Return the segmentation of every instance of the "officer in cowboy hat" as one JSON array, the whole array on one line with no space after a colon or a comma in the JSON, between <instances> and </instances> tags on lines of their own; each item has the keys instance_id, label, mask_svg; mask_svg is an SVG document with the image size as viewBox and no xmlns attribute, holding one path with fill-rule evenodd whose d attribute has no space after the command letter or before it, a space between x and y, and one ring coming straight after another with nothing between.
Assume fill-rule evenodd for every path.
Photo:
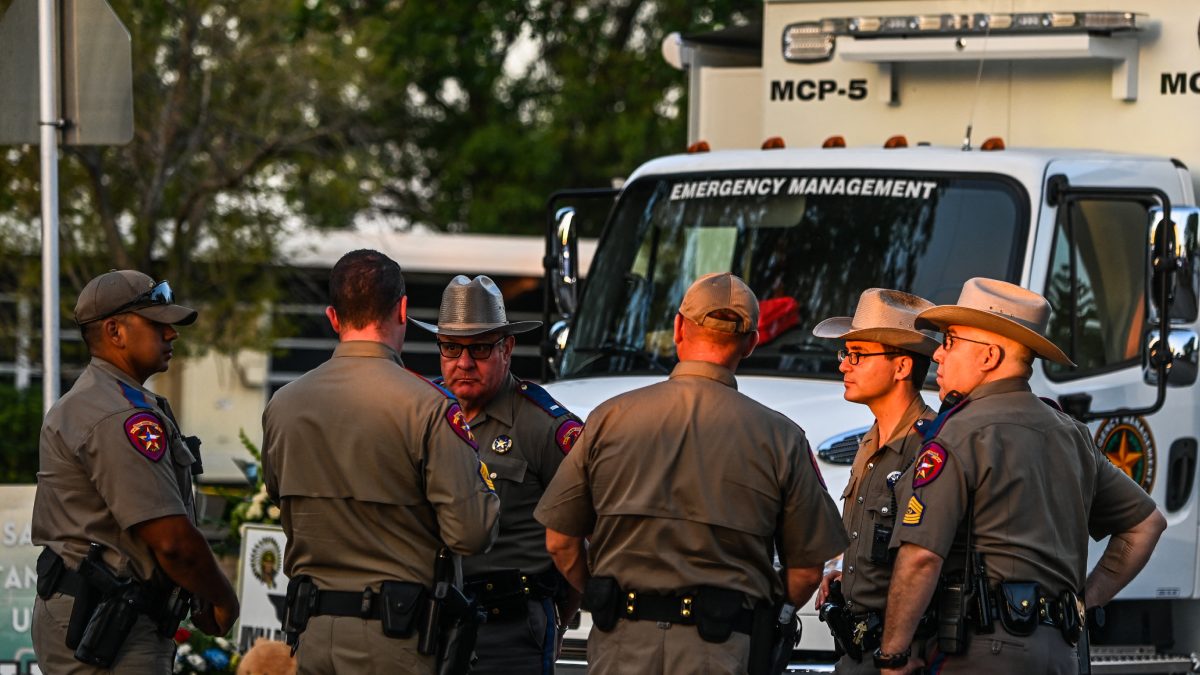
<instances>
[{"instance_id":1,"label":"officer in cowboy hat","mask_svg":"<svg viewBox=\"0 0 1200 675\"><path fill-rule=\"evenodd\" d=\"M1042 296L1006 282L975 277L966 282L956 305L929 307L918 316L917 326L935 327L945 335L933 358L939 365L937 380L943 397L957 403L923 427L923 447L912 470L903 476L896 494L905 512L892 543L899 548L889 595L883 643L874 658L885 674L913 672L923 659L909 652L915 627L941 579L961 578L969 553L977 554L992 600L988 617L966 610L964 639L938 639L924 656L935 673L1028 673L1073 674L1079 672L1074 642L1079 636L1080 610L1105 604L1143 568L1166 524L1152 499L1094 446L1087 428L1031 392L1029 382L1035 357L1073 366L1064 352L1044 336L1052 309ZM1113 536L1096 567L1086 575L1087 535L1097 539ZM938 607L944 618L961 611L956 605Z\"/></svg>"},{"instance_id":2,"label":"officer in cowboy hat","mask_svg":"<svg viewBox=\"0 0 1200 675\"><path fill-rule=\"evenodd\" d=\"M536 384L519 380L510 371L516 335L541 327L541 321L507 321L502 292L488 276L468 277L459 274L449 284L443 294L436 326L413 318L412 322L436 334L442 377L439 381L459 399L501 501L500 534L489 552L465 558L463 567L467 589L474 592L488 612L488 621L480 627L476 649L478 660L471 673L552 673L563 628L578 610L579 594L569 587L554 567L545 546L545 528L534 519L532 511L583 428L581 421Z\"/></svg>"},{"instance_id":3,"label":"officer in cowboy hat","mask_svg":"<svg viewBox=\"0 0 1200 675\"><path fill-rule=\"evenodd\" d=\"M135 672L171 672L174 650L173 627L166 636L162 627L181 618L167 600L178 585L193 594L198 604L191 621L200 629L215 636L227 633L237 618L240 606L228 578L221 572L202 533L197 528L192 479L200 460L183 436L167 400L144 387L150 375L167 370L179 326L195 323L197 311L176 304L170 286L135 270L110 271L90 280L78 297L74 315L92 359L71 390L53 405L44 421L39 446L40 466L32 519L33 544L45 547L38 561L38 597L34 602L32 637L40 668L46 673ZM116 650L114 660L104 666L76 661L76 646L103 593L79 572L91 546L100 545L101 559L89 562L139 588L145 597L135 622L121 637L122 643L99 645Z\"/></svg>"},{"instance_id":4,"label":"officer in cowboy hat","mask_svg":"<svg viewBox=\"0 0 1200 675\"><path fill-rule=\"evenodd\" d=\"M813 329L814 336L845 341L838 354L847 400L868 406L876 420L861 442L843 496L842 517L851 542L844 555L828 564L817 599L818 607L828 599L831 581L840 581L842 598L831 598L850 622L831 621L829 626L846 652L835 666L836 673L878 673L871 656L879 644L892 567L888 545L896 523L895 481L913 463L921 445L920 435L914 427L916 421L934 416L920 395L937 343L931 333L917 330L913 325L918 314L934 304L902 291L873 288L862 292L853 317L828 318ZM844 635L837 633L840 626L866 624L867 630Z\"/></svg>"}]
</instances>

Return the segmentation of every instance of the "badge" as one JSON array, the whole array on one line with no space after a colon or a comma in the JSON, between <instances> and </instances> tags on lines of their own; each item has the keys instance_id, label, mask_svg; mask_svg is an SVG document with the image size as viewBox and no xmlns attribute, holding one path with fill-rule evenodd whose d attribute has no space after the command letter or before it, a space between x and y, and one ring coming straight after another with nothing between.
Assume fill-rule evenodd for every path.
<instances>
[{"instance_id":1,"label":"badge","mask_svg":"<svg viewBox=\"0 0 1200 675\"><path fill-rule=\"evenodd\" d=\"M556 432L555 438L558 445L564 454L568 454L583 431L584 426L580 422L570 419L562 423Z\"/></svg>"},{"instance_id":2,"label":"badge","mask_svg":"<svg viewBox=\"0 0 1200 675\"><path fill-rule=\"evenodd\" d=\"M456 434L473 449L478 450L478 446L462 411L458 403L453 403L446 413L446 418L449 424Z\"/></svg>"},{"instance_id":3,"label":"badge","mask_svg":"<svg viewBox=\"0 0 1200 675\"><path fill-rule=\"evenodd\" d=\"M908 502L905 513L902 520L903 525L908 526L915 526L920 524L923 514L924 506L917 496L913 494Z\"/></svg>"},{"instance_id":4,"label":"badge","mask_svg":"<svg viewBox=\"0 0 1200 675\"><path fill-rule=\"evenodd\" d=\"M1149 494L1153 486L1155 477L1155 442L1148 426L1142 417L1109 418L1098 428L1095 438L1096 444L1110 462L1125 473Z\"/></svg>"},{"instance_id":5,"label":"badge","mask_svg":"<svg viewBox=\"0 0 1200 675\"><path fill-rule=\"evenodd\" d=\"M930 442L924 446L924 450L918 457L915 463L913 483L913 488L916 489L931 483L939 476L944 467L946 459L946 450L936 442Z\"/></svg>"},{"instance_id":6,"label":"badge","mask_svg":"<svg viewBox=\"0 0 1200 675\"><path fill-rule=\"evenodd\" d=\"M484 462L480 461L480 474L484 483L489 490L494 492L495 488L488 468Z\"/></svg>"},{"instance_id":7,"label":"badge","mask_svg":"<svg viewBox=\"0 0 1200 675\"><path fill-rule=\"evenodd\" d=\"M491 447L492 451L501 455L505 454L511 450L513 443L512 439L506 435L502 435L493 440Z\"/></svg>"},{"instance_id":8,"label":"badge","mask_svg":"<svg viewBox=\"0 0 1200 675\"><path fill-rule=\"evenodd\" d=\"M895 486L902 474L900 471L893 471L886 475L886 482L889 488L894 491Z\"/></svg>"},{"instance_id":9,"label":"badge","mask_svg":"<svg viewBox=\"0 0 1200 675\"><path fill-rule=\"evenodd\" d=\"M152 461L156 462L160 460L164 454L167 446L165 436L161 422L158 417L151 413L139 412L131 416L125 421L124 426L127 437L134 449Z\"/></svg>"}]
</instances>

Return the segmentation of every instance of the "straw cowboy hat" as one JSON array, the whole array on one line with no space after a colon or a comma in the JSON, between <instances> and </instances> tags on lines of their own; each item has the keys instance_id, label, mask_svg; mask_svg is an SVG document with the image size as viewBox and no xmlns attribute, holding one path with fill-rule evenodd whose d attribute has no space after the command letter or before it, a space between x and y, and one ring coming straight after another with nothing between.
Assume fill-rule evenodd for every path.
<instances>
[{"instance_id":1,"label":"straw cowboy hat","mask_svg":"<svg viewBox=\"0 0 1200 675\"><path fill-rule=\"evenodd\" d=\"M853 317L835 317L824 320L813 329L813 335L822 338L874 342L911 351L930 357L940 344L930 333L918 330L913 324L921 311L934 307L933 303L914 295L895 290L871 288L861 294Z\"/></svg>"},{"instance_id":2,"label":"straw cowboy hat","mask_svg":"<svg viewBox=\"0 0 1200 675\"><path fill-rule=\"evenodd\" d=\"M411 320L415 324L435 334L456 337L469 337L491 332L502 332L506 334L524 333L542 326L541 321L507 321L502 294L496 285L489 277L481 275L471 279L461 274L453 278L443 293L436 326L412 318Z\"/></svg>"},{"instance_id":3,"label":"straw cowboy hat","mask_svg":"<svg viewBox=\"0 0 1200 675\"><path fill-rule=\"evenodd\" d=\"M1052 308L1043 296L1019 286L998 280L978 277L968 280L964 285L957 304L936 306L921 312L917 319L917 327L931 327L944 332L947 326L958 325L982 329L1013 340L1031 349L1039 357L1073 367L1074 363L1055 345L1043 335L1047 329Z\"/></svg>"}]
</instances>

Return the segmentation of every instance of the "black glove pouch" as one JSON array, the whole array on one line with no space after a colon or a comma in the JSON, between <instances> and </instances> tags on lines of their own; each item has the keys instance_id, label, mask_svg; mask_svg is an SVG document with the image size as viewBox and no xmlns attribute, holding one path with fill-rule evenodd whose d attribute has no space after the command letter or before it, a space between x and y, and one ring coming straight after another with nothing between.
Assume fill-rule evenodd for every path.
<instances>
[{"instance_id":1,"label":"black glove pouch","mask_svg":"<svg viewBox=\"0 0 1200 675\"><path fill-rule=\"evenodd\" d=\"M1002 625L1012 636L1029 636L1036 630L1039 619L1038 613L1040 588L1036 582L1017 582L1008 581L1000 583L1000 617Z\"/></svg>"},{"instance_id":2,"label":"black glove pouch","mask_svg":"<svg viewBox=\"0 0 1200 675\"><path fill-rule=\"evenodd\" d=\"M381 625L384 635L390 638L409 638L417 628L419 611L425 606L426 589L421 585L410 582L386 581L381 584L378 602L382 603L381 612Z\"/></svg>"},{"instance_id":3,"label":"black glove pouch","mask_svg":"<svg viewBox=\"0 0 1200 675\"><path fill-rule=\"evenodd\" d=\"M621 590L615 578L611 577L592 577L586 583L582 599L582 607L591 613L593 625L600 630L608 632L613 630L619 617L618 613L623 609L620 596Z\"/></svg>"},{"instance_id":4,"label":"black glove pouch","mask_svg":"<svg viewBox=\"0 0 1200 675\"><path fill-rule=\"evenodd\" d=\"M728 640L745 601L745 594L739 591L705 586L699 588L696 593L696 624L699 636L708 643L722 643Z\"/></svg>"}]
</instances>

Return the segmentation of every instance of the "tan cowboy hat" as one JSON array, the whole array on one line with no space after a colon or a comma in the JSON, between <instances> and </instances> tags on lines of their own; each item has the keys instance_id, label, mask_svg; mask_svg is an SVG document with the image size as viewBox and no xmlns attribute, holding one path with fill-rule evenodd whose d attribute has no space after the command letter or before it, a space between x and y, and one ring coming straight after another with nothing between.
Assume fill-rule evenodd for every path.
<instances>
[{"instance_id":1,"label":"tan cowboy hat","mask_svg":"<svg viewBox=\"0 0 1200 675\"><path fill-rule=\"evenodd\" d=\"M503 332L507 334L523 333L538 328L543 324L539 321L507 322L502 293L490 277L482 275L470 279L462 274L453 278L443 293L436 326L414 319L409 319L415 324L438 335L458 337L468 337L491 332Z\"/></svg>"},{"instance_id":2,"label":"tan cowboy hat","mask_svg":"<svg viewBox=\"0 0 1200 675\"><path fill-rule=\"evenodd\" d=\"M933 334L915 329L914 322L919 313L934 306L931 302L917 296L896 290L873 288L865 291L861 294L853 317L836 317L827 319L818 324L812 331L815 337L856 341L877 342L885 345L904 349L930 357L940 344Z\"/></svg>"},{"instance_id":3,"label":"tan cowboy hat","mask_svg":"<svg viewBox=\"0 0 1200 675\"><path fill-rule=\"evenodd\" d=\"M968 326L988 331L1013 340L1033 350L1037 356L1068 366L1076 366L1065 353L1043 335L1048 327L1051 309L1047 300L1041 295L1013 284L988 278L977 277L968 280L964 285L957 304L936 306L921 312L917 319L917 327L931 327L944 332L945 328L952 325Z\"/></svg>"}]
</instances>

